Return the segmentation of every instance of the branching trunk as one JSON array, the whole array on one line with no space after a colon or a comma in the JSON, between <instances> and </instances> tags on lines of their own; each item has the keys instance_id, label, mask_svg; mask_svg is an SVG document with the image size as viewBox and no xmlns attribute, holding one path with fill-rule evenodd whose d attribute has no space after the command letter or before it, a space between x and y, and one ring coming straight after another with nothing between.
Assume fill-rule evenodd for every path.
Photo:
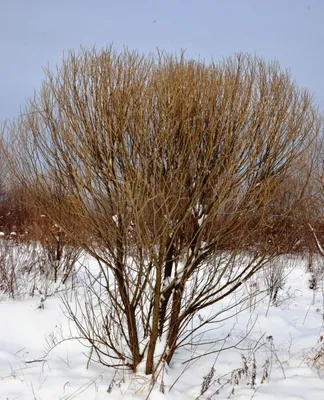
<instances>
[{"instance_id":1,"label":"branching trunk","mask_svg":"<svg viewBox=\"0 0 324 400\"><path fill-rule=\"evenodd\" d=\"M135 308L131 303L126 289L123 271L123 247L122 240L117 236L116 246L117 244L117 250L116 269L115 274L120 294L124 308L124 312L126 317L129 340L128 340L132 357L132 367L135 372L138 365L142 360L142 356L140 353L138 335L136 321Z\"/></svg>"}]
</instances>

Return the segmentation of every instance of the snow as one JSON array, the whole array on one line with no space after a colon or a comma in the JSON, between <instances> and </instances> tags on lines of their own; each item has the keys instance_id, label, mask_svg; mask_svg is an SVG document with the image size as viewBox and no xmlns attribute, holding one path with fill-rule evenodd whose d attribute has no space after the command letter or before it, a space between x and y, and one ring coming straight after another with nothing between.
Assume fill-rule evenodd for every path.
<instances>
[{"instance_id":1,"label":"snow","mask_svg":"<svg viewBox=\"0 0 324 400\"><path fill-rule=\"evenodd\" d=\"M198 224L200 228L201 226L206 219L208 217L204 214L198 219Z\"/></svg>"},{"instance_id":2,"label":"snow","mask_svg":"<svg viewBox=\"0 0 324 400\"><path fill-rule=\"evenodd\" d=\"M158 381L148 397L150 389L150 377L144 376L144 366L140 367L135 375L127 372L117 374L112 370L92 362L87 366L88 349L76 340L68 340L58 345L46 356L47 349L67 335L75 334L75 328L66 318L59 295L50 296L43 301L44 308L40 308L41 296L30 298L26 300L11 300L3 298L0 302L0 399L47 400L105 400L151 399L156 400L232 399L245 400L255 399L266 400L322 400L324 396L324 382L321 377L324 373L311 361L323 346L321 337L324 333L323 320L323 296L320 288L315 292L309 288L310 274L306 272L306 260L298 258L294 269L289 273L284 289L279 292L278 306L269 306L269 297L263 292L252 302L246 302L234 309L240 313L230 318L234 310L221 315L222 320L195 337L191 345L178 351L171 363L160 375ZM201 313L197 319L204 320L211 314L227 307L241 296L246 288L242 287L242 291ZM214 367L213 383L203 395L199 397L204 379ZM268 378L260 383L268 365ZM242 374L243 361L246 360L247 372ZM95 261L89 258L90 267L96 268ZM162 375L165 394L160 392ZM254 368L256 373L255 384L252 383ZM196 346L198 342L206 342L202 347ZM236 386L235 381L240 371L241 375ZM207 357L199 358L203 353L210 353ZM163 340L156 350L163 349ZM219 341L215 344L209 343L215 339Z\"/></svg>"}]
</instances>

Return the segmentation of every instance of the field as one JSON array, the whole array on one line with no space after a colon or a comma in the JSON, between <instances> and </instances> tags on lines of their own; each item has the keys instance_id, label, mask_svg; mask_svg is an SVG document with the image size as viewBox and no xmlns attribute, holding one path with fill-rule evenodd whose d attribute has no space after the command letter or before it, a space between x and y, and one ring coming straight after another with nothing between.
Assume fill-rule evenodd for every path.
<instances>
[{"instance_id":1,"label":"field","mask_svg":"<svg viewBox=\"0 0 324 400\"><path fill-rule=\"evenodd\" d=\"M324 366L324 348L323 331L324 299L323 283L320 272L321 260L315 260L315 267L318 271L316 285L307 271L308 259L295 256L279 257L271 269L280 281L277 296L270 301L269 290L269 272L260 271L252 280L233 295L197 316L201 321L213 313L222 311L212 324L193 335L190 345L184 347L177 352L170 365L162 369L154 385L139 367L136 374L126 371L115 371L89 359L89 349L84 341L72 338L79 336L75 326L67 317L63 303L68 301L72 309L76 306L76 297L81 304L85 279L85 271L97 271L96 261L88 256L83 256L75 268L74 274L64 286L27 274L20 278L15 299L3 293L0 304L0 400L22 399L31 400L77 399L81 400L174 399L225 399L230 398L243 400L256 399L268 400L287 399L319 400L323 398L324 382L321 378Z\"/></svg>"}]
</instances>

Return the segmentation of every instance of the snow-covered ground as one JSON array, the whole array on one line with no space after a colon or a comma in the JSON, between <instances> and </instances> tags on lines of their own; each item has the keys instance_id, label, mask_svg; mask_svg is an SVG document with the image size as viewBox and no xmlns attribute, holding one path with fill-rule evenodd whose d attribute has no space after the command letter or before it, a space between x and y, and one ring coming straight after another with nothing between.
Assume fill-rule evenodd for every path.
<instances>
[{"instance_id":1,"label":"snow-covered ground","mask_svg":"<svg viewBox=\"0 0 324 400\"><path fill-rule=\"evenodd\" d=\"M323 292L321 282L316 291L309 289L310 274L306 272L306 261L300 258L293 265L287 261L287 277L285 287L279 292L277 306L269 305L269 297L263 292L254 301L249 301L220 316L222 320L208 327L204 335L193 340L207 343L199 348L194 343L176 354L170 366L166 368L149 395L149 379L139 373L134 376L127 372L117 373L93 362L87 365L89 350L77 341L66 340L46 355L47 350L63 337L74 333L74 326L70 324L65 316L59 296L48 297L43 303L38 296L23 300L0 300L0 400L22 399L27 400L58 400L149 399L159 400L166 399L188 400L192 399L222 399L303 400L324 400L324 382L321 378L321 363L324 371L323 308ZM255 282L241 289L247 291L260 285L261 276ZM234 297L216 306L220 309L234 301ZM207 375L209 379L208 389L201 395L203 383L207 384ZM211 353L205 357L199 358L203 353ZM164 395L161 391L161 381L164 387ZM236 316L226 318L240 310ZM320 351L323 346L322 362Z\"/></svg>"}]
</instances>

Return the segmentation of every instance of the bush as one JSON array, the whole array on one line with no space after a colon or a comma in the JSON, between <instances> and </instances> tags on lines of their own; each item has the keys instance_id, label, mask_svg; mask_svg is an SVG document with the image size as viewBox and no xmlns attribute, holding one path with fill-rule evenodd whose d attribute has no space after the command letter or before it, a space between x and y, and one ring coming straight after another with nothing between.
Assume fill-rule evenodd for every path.
<instances>
[{"instance_id":1,"label":"bush","mask_svg":"<svg viewBox=\"0 0 324 400\"><path fill-rule=\"evenodd\" d=\"M59 228L99 261L101 267L99 309L91 308L77 325L98 354L109 359L108 365L127 366L134 370L144 361L146 374L151 374L165 361L170 362L176 350L184 341L192 319L202 310L231 294L269 261L279 251L263 242L257 246L251 246L255 237L264 230L270 206L274 203L277 188L301 168L300 161L319 131L319 119L308 92L297 88L286 72L281 71L277 63L267 63L258 58L240 54L216 65L163 54L145 57L127 50L119 54L110 48L100 51L83 51L79 54L71 53L55 75L48 71L46 80L20 119L6 128L7 146L4 150L12 173L34 201ZM65 189L65 201L56 200L52 193L56 186ZM249 257L238 258L243 250L250 250ZM84 327L93 329L89 336ZM220 251L225 248L230 250L225 254Z\"/></svg>"}]
</instances>

